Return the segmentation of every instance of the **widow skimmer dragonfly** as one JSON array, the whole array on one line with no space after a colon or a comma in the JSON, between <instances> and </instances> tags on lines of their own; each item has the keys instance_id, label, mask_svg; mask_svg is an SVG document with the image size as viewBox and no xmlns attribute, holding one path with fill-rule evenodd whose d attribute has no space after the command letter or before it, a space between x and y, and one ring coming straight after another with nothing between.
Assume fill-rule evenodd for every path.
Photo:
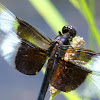
<instances>
[{"instance_id":1,"label":"widow skimmer dragonfly","mask_svg":"<svg viewBox=\"0 0 100 100\"><path fill-rule=\"evenodd\" d=\"M59 32L59 35L55 38L54 42L49 38L41 34L35 27L20 19L13 14L5 7L1 4L0 5L0 54L8 63L9 64L14 67L19 71L24 74L29 75L36 75L41 69L45 63L48 57L48 60L46 71L38 99L39 100L44 100L45 95L48 88L49 83L55 88L61 91L72 93L76 92L80 95L82 96L86 96L90 97L90 96L94 97L99 94L100 90L100 80L99 82L100 68L99 66L100 62L100 54L90 50L78 47L76 44L75 48L72 44L72 41L76 35L76 29L71 26L65 26L62 28L62 32Z\"/></svg>"}]
</instances>

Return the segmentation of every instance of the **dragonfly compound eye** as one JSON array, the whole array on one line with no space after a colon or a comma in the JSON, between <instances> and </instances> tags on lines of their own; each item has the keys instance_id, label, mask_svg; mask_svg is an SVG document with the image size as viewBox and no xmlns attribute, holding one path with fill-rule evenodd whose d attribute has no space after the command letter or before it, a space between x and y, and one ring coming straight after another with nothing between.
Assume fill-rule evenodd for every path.
<instances>
[{"instance_id":1,"label":"dragonfly compound eye","mask_svg":"<svg viewBox=\"0 0 100 100\"><path fill-rule=\"evenodd\" d=\"M71 26L64 26L62 29L62 33L64 34L69 32L70 36L75 37L76 35L76 29Z\"/></svg>"}]
</instances>

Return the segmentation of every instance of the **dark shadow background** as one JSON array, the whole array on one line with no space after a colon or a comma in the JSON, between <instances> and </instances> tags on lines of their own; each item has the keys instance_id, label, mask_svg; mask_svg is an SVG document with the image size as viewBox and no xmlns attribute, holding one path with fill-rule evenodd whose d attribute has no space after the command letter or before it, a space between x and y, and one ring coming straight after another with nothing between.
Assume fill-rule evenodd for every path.
<instances>
[{"instance_id":1,"label":"dark shadow background","mask_svg":"<svg viewBox=\"0 0 100 100\"><path fill-rule=\"evenodd\" d=\"M0 100L36 100L37 96L38 96L39 90L41 86L41 81L42 83L43 75L41 71L40 73L35 76L27 76L10 67L3 59L3 58L0 57ZM29 0L0 0L0 4L1 3L5 6L17 16L23 19L33 25L37 27L41 30L48 36L52 39L56 38L55 37L55 35L53 31L46 23L44 20L38 13L31 5L28 1ZM67 20L70 25L74 26L77 30L78 35L82 37L83 37L86 42L86 47L88 47L88 27L87 23L80 13L67 1L69 0L51 0L62 15L65 19L66 20ZM96 20L95 18L96 24L99 28L100 26L100 0L96 0ZM65 99L62 95L58 95L54 100L65 100ZM48 100L50 96L50 94L51 93L47 92L46 99L44 100Z\"/></svg>"}]
</instances>

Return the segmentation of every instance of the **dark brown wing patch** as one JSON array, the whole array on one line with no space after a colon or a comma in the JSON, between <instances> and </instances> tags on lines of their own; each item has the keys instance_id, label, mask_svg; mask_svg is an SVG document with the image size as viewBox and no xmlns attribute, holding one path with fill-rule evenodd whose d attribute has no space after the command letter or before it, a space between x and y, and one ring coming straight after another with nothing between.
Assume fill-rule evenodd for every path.
<instances>
[{"instance_id":1,"label":"dark brown wing patch","mask_svg":"<svg viewBox=\"0 0 100 100\"><path fill-rule=\"evenodd\" d=\"M25 74L30 75L34 75L40 71L44 64L46 60L46 51L44 51L44 50L39 48L34 45L31 46L27 44L29 42L27 41L23 42L22 42L17 54L15 60L16 69Z\"/></svg>"},{"instance_id":2,"label":"dark brown wing patch","mask_svg":"<svg viewBox=\"0 0 100 100\"><path fill-rule=\"evenodd\" d=\"M90 73L92 72L90 71L89 71L82 69L78 66L74 64L70 63L72 62L67 62L59 60L58 59L54 67L54 68L50 81L51 85L57 89L65 92L70 92L68 91L74 90L81 84L83 83L86 78L86 76Z\"/></svg>"}]
</instances>

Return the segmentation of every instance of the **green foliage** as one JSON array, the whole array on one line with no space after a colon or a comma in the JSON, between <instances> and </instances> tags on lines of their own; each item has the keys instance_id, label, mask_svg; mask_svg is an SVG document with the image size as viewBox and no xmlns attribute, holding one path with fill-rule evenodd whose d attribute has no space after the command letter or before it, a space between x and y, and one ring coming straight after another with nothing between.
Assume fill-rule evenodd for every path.
<instances>
[{"instance_id":1,"label":"green foliage","mask_svg":"<svg viewBox=\"0 0 100 100\"><path fill-rule=\"evenodd\" d=\"M100 35L95 23L94 18L94 16L91 10L91 6L92 4L93 7L94 2L93 1L95 0L91 0L90 3L91 5L90 4L90 8L89 6L86 1L87 0L69 0L78 11L81 11L79 12L83 15L87 22L90 30L92 33L96 41L99 48L100 48ZM75 1L78 2L76 5ZM94 6L93 8L95 9ZM93 3L91 3L91 2L92 2ZM93 12L94 12L94 11L93 10ZM91 35L91 34L90 33L90 35ZM91 36L91 38L92 38L92 37ZM90 40L91 40L91 39L90 38Z\"/></svg>"},{"instance_id":2,"label":"green foliage","mask_svg":"<svg viewBox=\"0 0 100 100\"><path fill-rule=\"evenodd\" d=\"M30 2L36 9L44 19L54 31L56 34L60 28L61 29L64 25L67 25L67 23L59 12L55 7L50 1L51 0L29 0Z\"/></svg>"}]
</instances>

